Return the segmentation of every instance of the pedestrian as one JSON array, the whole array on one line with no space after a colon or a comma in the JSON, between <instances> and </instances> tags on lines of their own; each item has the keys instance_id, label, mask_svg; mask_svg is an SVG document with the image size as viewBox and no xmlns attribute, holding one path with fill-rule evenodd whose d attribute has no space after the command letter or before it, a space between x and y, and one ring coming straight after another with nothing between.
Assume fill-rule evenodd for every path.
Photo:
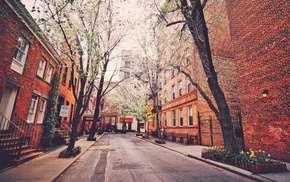
<instances>
[{"instance_id":1,"label":"pedestrian","mask_svg":"<svg viewBox=\"0 0 290 182\"><path fill-rule=\"evenodd\" d=\"M164 138L164 130L163 126L160 130L161 139L163 140Z\"/></svg>"}]
</instances>

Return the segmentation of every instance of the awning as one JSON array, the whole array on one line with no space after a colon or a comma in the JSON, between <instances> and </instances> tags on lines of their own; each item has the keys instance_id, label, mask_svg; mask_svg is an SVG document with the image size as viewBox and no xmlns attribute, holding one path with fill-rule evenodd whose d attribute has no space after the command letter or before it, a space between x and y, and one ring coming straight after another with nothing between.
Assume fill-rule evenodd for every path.
<instances>
[{"instance_id":1,"label":"awning","mask_svg":"<svg viewBox=\"0 0 290 182\"><path fill-rule=\"evenodd\" d=\"M121 122L125 121L126 122L133 122L133 118L129 117L131 118L127 117L123 118L125 117L123 117L120 117L119 120Z\"/></svg>"}]
</instances>

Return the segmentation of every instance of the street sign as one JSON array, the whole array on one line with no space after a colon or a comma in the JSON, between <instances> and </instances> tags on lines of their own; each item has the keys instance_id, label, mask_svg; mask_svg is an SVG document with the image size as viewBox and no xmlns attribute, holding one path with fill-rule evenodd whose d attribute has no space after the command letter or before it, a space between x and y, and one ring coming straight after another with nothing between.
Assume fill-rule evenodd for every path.
<instances>
[{"instance_id":1,"label":"street sign","mask_svg":"<svg viewBox=\"0 0 290 182\"><path fill-rule=\"evenodd\" d=\"M68 117L69 106L65 105L62 105L61 108L59 116L62 117Z\"/></svg>"}]
</instances>

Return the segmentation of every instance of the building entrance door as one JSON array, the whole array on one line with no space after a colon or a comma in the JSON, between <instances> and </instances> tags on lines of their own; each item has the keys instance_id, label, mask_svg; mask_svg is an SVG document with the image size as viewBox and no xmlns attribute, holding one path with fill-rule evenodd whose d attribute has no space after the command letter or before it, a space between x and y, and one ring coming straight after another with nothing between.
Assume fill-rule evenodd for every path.
<instances>
[{"instance_id":1,"label":"building entrance door","mask_svg":"<svg viewBox=\"0 0 290 182\"><path fill-rule=\"evenodd\" d=\"M5 88L4 93L1 100L0 107L0 113L6 117L9 121L11 118L11 114L12 116L13 109L15 102L18 89L17 87L7 83L6 87ZM4 120L2 120L2 122L0 124L0 130L7 130L9 126L9 125L8 121Z\"/></svg>"}]
</instances>

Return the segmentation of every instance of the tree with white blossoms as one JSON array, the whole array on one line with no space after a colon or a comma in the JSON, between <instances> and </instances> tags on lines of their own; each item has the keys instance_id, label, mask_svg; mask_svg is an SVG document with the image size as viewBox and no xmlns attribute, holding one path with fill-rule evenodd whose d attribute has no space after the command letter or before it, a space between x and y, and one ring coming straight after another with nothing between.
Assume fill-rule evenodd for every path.
<instances>
[{"instance_id":1,"label":"tree with white blossoms","mask_svg":"<svg viewBox=\"0 0 290 182\"><path fill-rule=\"evenodd\" d=\"M77 128L82 116L86 110L94 88L98 88L97 105L97 109L99 107L103 85L103 77L105 76L108 63L110 59L110 55L113 50L120 41L124 35L113 35L113 31L118 28L122 29L121 25L118 27L113 27L112 12L107 12L109 7L110 1L94 0L44 0L44 4L43 9L44 13L44 17L39 19L42 25L43 23L44 31L48 37L60 51L64 58L68 58L71 62L71 77L74 78L75 69L79 74L79 90L76 89L77 84L73 78L72 83L72 88L77 103L74 118L72 122L72 130L68 147L65 155L70 156L74 148L75 142L77 135ZM94 85L98 77L100 85L97 87ZM97 111L95 114L99 114Z\"/></svg>"}]
</instances>

